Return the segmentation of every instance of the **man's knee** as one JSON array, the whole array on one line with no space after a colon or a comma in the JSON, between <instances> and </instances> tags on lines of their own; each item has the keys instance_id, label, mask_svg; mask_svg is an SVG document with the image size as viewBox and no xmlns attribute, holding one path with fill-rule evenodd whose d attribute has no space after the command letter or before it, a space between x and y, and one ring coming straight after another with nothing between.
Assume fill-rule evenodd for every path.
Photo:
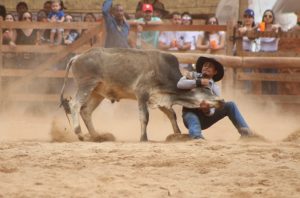
<instances>
[{"instance_id":1,"label":"man's knee","mask_svg":"<svg viewBox=\"0 0 300 198\"><path fill-rule=\"evenodd\" d=\"M225 108L229 110L234 109L238 108L237 107L235 103L236 102L230 101L225 103L224 108Z\"/></svg>"}]
</instances>

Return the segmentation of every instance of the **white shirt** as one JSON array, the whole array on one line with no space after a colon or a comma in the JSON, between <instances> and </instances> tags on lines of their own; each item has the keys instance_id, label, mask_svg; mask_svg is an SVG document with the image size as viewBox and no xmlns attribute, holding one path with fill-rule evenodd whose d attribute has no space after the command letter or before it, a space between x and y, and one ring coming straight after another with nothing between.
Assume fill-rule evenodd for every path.
<instances>
[{"instance_id":1,"label":"white shirt","mask_svg":"<svg viewBox=\"0 0 300 198\"><path fill-rule=\"evenodd\" d=\"M185 43L192 42L189 39L187 34L186 33L186 32L179 31L171 32L173 31L168 31L166 32L162 32L160 36L159 37L159 41L167 45L170 45L172 41L176 40L176 41L179 45L183 45ZM172 48L168 49L170 50L178 50L178 48L176 47Z\"/></svg>"}]
</instances>

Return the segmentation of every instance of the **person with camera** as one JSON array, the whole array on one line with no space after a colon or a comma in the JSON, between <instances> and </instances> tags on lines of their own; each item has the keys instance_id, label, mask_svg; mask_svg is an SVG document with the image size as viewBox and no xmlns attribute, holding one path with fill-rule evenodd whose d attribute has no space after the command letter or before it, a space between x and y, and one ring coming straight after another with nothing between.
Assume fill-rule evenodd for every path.
<instances>
[{"instance_id":1,"label":"person with camera","mask_svg":"<svg viewBox=\"0 0 300 198\"><path fill-rule=\"evenodd\" d=\"M182 113L183 120L185 125L189 131L189 136L193 139L204 139L202 132L202 130L206 129L225 117L229 117L229 118L236 128L241 136L246 137L255 135L249 127L239 110L237 106L234 102L226 102L222 108L217 109L211 108L209 103L204 100L199 104L199 108L189 108L183 107ZM210 89L214 95L220 96L221 92L219 86L215 82L219 81L223 78L224 74L224 69L222 64L212 58L204 57L199 57L196 63L196 72L191 72L184 76L178 81L177 86L180 89L196 89L200 87Z\"/></svg>"}]
</instances>

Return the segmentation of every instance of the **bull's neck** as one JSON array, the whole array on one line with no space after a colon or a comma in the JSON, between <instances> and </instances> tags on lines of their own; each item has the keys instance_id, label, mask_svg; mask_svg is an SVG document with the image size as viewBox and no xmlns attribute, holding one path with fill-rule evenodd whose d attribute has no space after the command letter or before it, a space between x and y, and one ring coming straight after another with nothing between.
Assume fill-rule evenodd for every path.
<instances>
[{"instance_id":1,"label":"bull's neck","mask_svg":"<svg viewBox=\"0 0 300 198\"><path fill-rule=\"evenodd\" d=\"M172 94L172 103L175 104L189 108L195 108L199 107L200 102L196 99L195 92L188 90L178 90L177 92Z\"/></svg>"}]
</instances>

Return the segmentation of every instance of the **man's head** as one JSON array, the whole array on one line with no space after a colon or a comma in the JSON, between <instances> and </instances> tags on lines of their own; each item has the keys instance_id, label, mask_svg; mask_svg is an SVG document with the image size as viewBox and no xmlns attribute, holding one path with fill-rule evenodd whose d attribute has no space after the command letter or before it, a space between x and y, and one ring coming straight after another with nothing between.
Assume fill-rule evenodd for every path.
<instances>
[{"instance_id":1,"label":"man's head","mask_svg":"<svg viewBox=\"0 0 300 198\"><path fill-rule=\"evenodd\" d=\"M117 4L113 6L112 9L112 15L114 16L117 21L119 21L119 22L124 20L124 9L122 5L121 4Z\"/></svg>"},{"instance_id":2,"label":"man's head","mask_svg":"<svg viewBox=\"0 0 300 198\"><path fill-rule=\"evenodd\" d=\"M43 8L46 12L48 14L49 14L51 10L51 6L52 2L53 1L49 0L45 2L44 1Z\"/></svg>"},{"instance_id":3,"label":"man's head","mask_svg":"<svg viewBox=\"0 0 300 198\"><path fill-rule=\"evenodd\" d=\"M61 8L60 2L56 0L54 0L53 2L52 0L51 7L52 11L54 12L58 12Z\"/></svg>"},{"instance_id":4,"label":"man's head","mask_svg":"<svg viewBox=\"0 0 300 198\"><path fill-rule=\"evenodd\" d=\"M178 12L174 12L171 14L172 18L172 24L177 25L181 25L181 14Z\"/></svg>"},{"instance_id":5,"label":"man's head","mask_svg":"<svg viewBox=\"0 0 300 198\"><path fill-rule=\"evenodd\" d=\"M142 10L143 12L143 17L145 21L151 21L151 19L153 15L153 6L150 4L143 4Z\"/></svg>"},{"instance_id":6,"label":"man's head","mask_svg":"<svg viewBox=\"0 0 300 198\"><path fill-rule=\"evenodd\" d=\"M223 65L214 59L213 58L203 57L199 57L196 64L196 71L199 73L201 73L208 78L210 78L214 80L216 82L222 79L224 75L224 69Z\"/></svg>"}]
</instances>

